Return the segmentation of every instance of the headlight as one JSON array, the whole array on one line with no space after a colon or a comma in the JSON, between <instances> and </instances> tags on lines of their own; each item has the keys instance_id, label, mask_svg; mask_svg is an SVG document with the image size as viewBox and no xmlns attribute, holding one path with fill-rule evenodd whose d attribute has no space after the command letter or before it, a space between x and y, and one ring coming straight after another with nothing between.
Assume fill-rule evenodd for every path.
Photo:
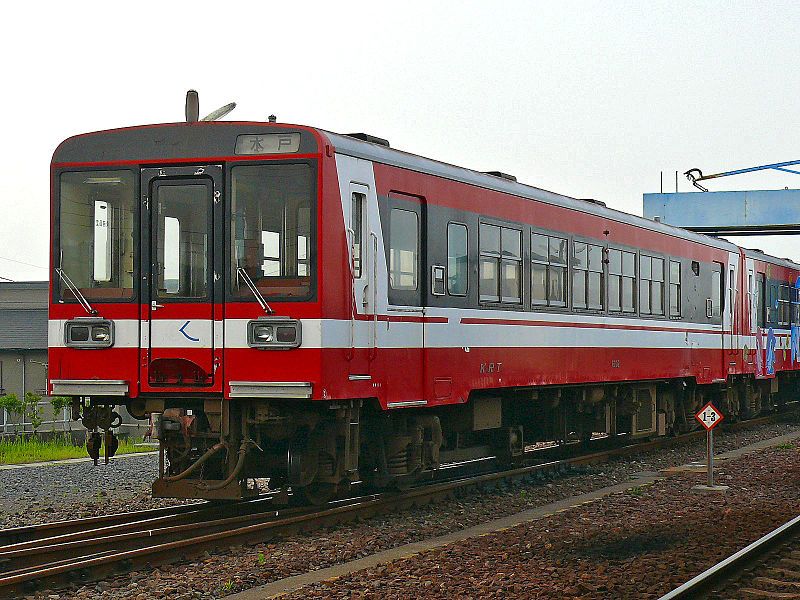
<instances>
[{"instance_id":1,"label":"headlight","mask_svg":"<svg viewBox=\"0 0 800 600\"><path fill-rule=\"evenodd\" d=\"M274 338L274 331L272 326L266 325L256 325L253 329L254 340L258 342L272 342Z\"/></svg>"},{"instance_id":2,"label":"headlight","mask_svg":"<svg viewBox=\"0 0 800 600\"><path fill-rule=\"evenodd\" d=\"M82 348L106 348L113 345L113 334L114 330L112 321L103 319L83 317L65 323L65 343L67 347Z\"/></svg>"},{"instance_id":3,"label":"headlight","mask_svg":"<svg viewBox=\"0 0 800 600\"><path fill-rule=\"evenodd\" d=\"M281 317L266 317L248 322L248 343L250 347L265 349L288 349L295 348L301 345L301 322L297 320L286 319Z\"/></svg>"},{"instance_id":4,"label":"headlight","mask_svg":"<svg viewBox=\"0 0 800 600\"><path fill-rule=\"evenodd\" d=\"M103 343L111 341L111 330L110 325L101 324L103 325L96 325L91 328L91 335L93 341Z\"/></svg>"}]
</instances>

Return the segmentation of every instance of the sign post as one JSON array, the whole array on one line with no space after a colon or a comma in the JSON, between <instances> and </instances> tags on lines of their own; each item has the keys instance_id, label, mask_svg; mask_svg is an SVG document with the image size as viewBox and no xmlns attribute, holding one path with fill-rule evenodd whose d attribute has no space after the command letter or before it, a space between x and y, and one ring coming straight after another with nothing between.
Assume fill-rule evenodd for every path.
<instances>
[{"instance_id":1,"label":"sign post","mask_svg":"<svg viewBox=\"0 0 800 600\"><path fill-rule=\"evenodd\" d=\"M727 486L715 486L714 481L713 469L714 455L714 438L713 429L724 419L724 415L710 402L709 402L694 416L707 431L707 484L704 486L695 486L695 489L702 491L723 491L727 489Z\"/></svg>"}]
</instances>

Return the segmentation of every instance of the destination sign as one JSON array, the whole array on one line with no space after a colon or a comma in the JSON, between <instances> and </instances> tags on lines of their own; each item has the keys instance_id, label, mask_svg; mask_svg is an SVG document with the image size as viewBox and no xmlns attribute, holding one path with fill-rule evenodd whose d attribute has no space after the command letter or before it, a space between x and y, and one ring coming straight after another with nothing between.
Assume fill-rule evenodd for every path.
<instances>
[{"instance_id":1,"label":"destination sign","mask_svg":"<svg viewBox=\"0 0 800 600\"><path fill-rule=\"evenodd\" d=\"M293 153L299 151L301 134L299 133L276 133L274 134L243 134L237 136L235 151L235 155L260 155L284 153Z\"/></svg>"}]
</instances>

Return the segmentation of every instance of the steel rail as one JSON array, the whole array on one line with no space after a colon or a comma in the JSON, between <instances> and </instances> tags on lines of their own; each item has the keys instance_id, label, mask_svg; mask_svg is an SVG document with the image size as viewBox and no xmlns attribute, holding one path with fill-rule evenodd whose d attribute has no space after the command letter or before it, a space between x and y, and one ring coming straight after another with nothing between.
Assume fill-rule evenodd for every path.
<instances>
[{"instance_id":1,"label":"steel rail","mask_svg":"<svg viewBox=\"0 0 800 600\"><path fill-rule=\"evenodd\" d=\"M165 526L158 529L138 529L146 535L124 534L124 525L114 532L102 528L87 532L83 539L84 544L76 543L82 538L68 535L59 540L46 538L20 545L3 547L13 571L0 574L0 598L29 594L38 590L59 588L69 583L83 583L145 567L172 562L190 557L208 550L242 544L263 542L276 537L356 520L452 497L470 488L483 488L525 478L540 478L554 472L563 472L575 466L602 463L616 457L638 454L654 449L671 447L704 435L701 430L672 438L663 438L616 447L597 452L537 463L502 471L485 472L492 461L473 463L484 472L470 475L463 474L457 467L448 470L453 479L422 485L401 493L386 493L343 501L337 506L329 505L321 509L301 509L276 511L265 501L264 512L223 520L217 519L195 524ZM784 412L744 422L729 424L727 430L735 430L785 418L788 414ZM54 560L59 549L75 551L74 558ZM547 451L526 451L526 458L543 458ZM37 544L49 560L35 560ZM11 561L21 557L26 561L11 565ZM129 547L130 539L141 547ZM148 536L156 543L146 544ZM186 532L200 534L183 537Z\"/></svg>"},{"instance_id":2,"label":"steel rail","mask_svg":"<svg viewBox=\"0 0 800 600\"><path fill-rule=\"evenodd\" d=\"M757 562L790 539L800 537L800 515L791 520L693 578L679 587L662 596L659 600L697 599L730 581L732 573L738 575L745 569Z\"/></svg>"},{"instance_id":3,"label":"steel rail","mask_svg":"<svg viewBox=\"0 0 800 600\"><path fill-rule=\"evenodd\" d=\"M137 520L141 520L166 516L176 516L186 513L193 512L208 507L209 503L205 502L127 512L68 520L59 521L9 528L0 530L0 546L30 541L48 537L92 530L102 526L111 526Z\"/></svg>"},{"instance_id":4,"label":"steel rail","mask_svg":"<svg viewBox=\"0 0 800 600\"><path fill-rule=\"evenodd\" d=\"M176 516L168 515L119 523L104 527L0 546L0 574L57 559L66 559L115 548L121 540L134 545L137 540L152 541L160 537L171 538L185 532L196 532L200 529L224 528L241 521L273 518L277 512L272 503L272 497L266 496L257 500L230 505L206 507L195 512L185 513Z\"/></svg>"},{"instance_id":5,"label":"steel rail","mask_svg":"<svg viewBox=\"0 0 800 600\"><path fill-rule=\"evenodd\" d=\"M47 539L44 543L22 544L0 549L0 576L5 577L41 568L43 564L52 565L59 562L66 564L70 561L80 561L91 556L117 552L122 546L132 550L150 545L189 538L234 528L243 524L251 524L284 518L288 515L301 514L315 511L310 507L303 507L280 512L274 509L248 514L209 520L198 520L181 524L173 524L150 528L143 528L139 526L134 530L119 531L97 530L99 534L85 539L69 540Z\"/></svg>"}]
</instances>

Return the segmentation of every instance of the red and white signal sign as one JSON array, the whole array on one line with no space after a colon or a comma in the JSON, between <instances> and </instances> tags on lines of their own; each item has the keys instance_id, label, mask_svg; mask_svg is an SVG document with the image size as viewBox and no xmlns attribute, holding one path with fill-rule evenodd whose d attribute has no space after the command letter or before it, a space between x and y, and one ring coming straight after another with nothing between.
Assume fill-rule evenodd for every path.
<instances>
[{"instance_id":1,"label":"red and white signal sign","mask_svg":"<svg viewBox=\"0 0 800 600\"><path fill-rule=\"evenodd\" d=\"M709 431L715 427L724 419L724 415L713 406L712 402L708 402L695 416L695 417L705 429Z\"/></svg>"}]
</instances>

